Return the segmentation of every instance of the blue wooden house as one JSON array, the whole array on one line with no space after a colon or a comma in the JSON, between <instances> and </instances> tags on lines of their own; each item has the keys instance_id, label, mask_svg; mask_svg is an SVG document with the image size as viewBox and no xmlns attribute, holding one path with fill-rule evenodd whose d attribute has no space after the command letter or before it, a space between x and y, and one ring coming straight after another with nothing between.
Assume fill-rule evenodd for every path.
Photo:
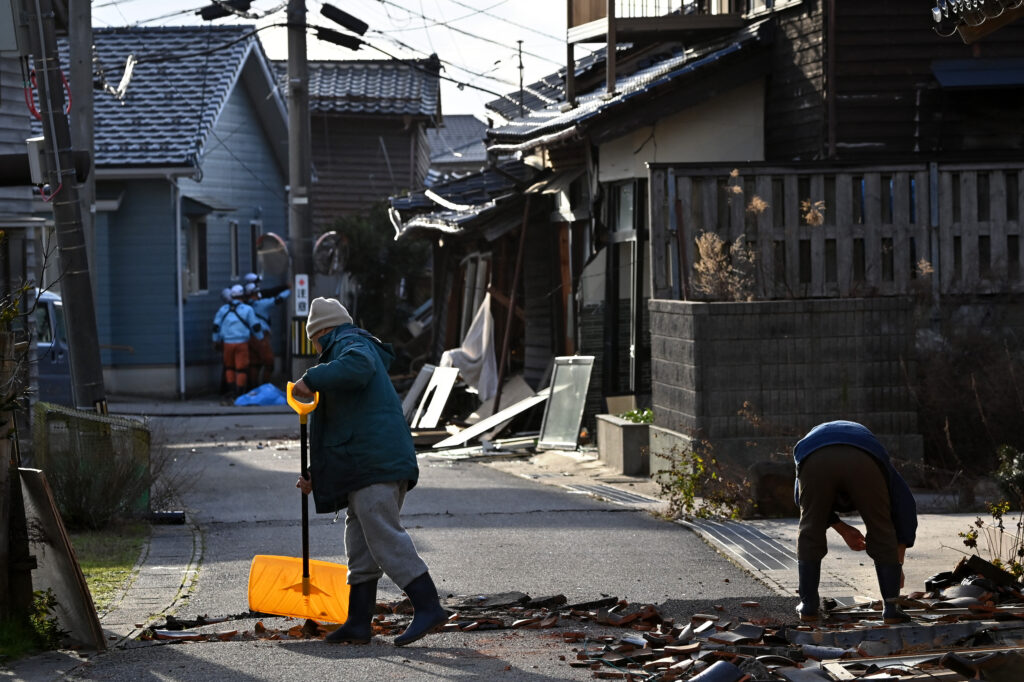
<instances>
[{"instance_id":1,"label":"blue wooden house","mask_svg":"<svg viewBox=\"0 0 1024 682\"><path fill-rule=\"evenodd\" d=\"M91 267L107 393L184 397L218 390L222 360L211 346L210 328L224 289L261 266L258 250L268 232L277 234L287 244L287 116L284 102L276 87L272 67L250 26L203 26L97 29L94 34L96 75L95 123L96 209ZM286 318L283 305L274 326L275 355L280 359L285 353ZM267 272L263 285L286 284L287 272Z\"/></svg>"}]
</instances>

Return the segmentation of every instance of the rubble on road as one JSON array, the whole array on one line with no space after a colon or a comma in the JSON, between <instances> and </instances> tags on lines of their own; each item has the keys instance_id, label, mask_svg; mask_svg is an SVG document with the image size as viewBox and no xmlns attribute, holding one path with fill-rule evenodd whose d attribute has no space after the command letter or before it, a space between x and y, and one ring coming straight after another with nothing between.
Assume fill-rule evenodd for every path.
<instances>
[{"instance_id":1,"label":"rubble on road","mask_svg":"<svg viewBox=\"0 0 1024 682\"><path fill-rule=\"evenodd\" d=\"M768 619L731 617L717 607L682 620L665 617L655 605L632 603L610 596L571 605L563 594L536 598L520 592L448 598L443 602L452 615L441 628L446 632L472 632L500 630L545 630L569 647L568 666L589 671L593 679L619 679L650 682L693 680L697 682L916 681L987 680L991 682L1018 682L1024 679L1024 597L1018 578L975 555L959 562L953 570L928 578L925 590L902 597L903 608L913 619L908 624L886 625L881 617L881 602L842 605L826 602L821 623L784 623ZM275 630L258 621L251 631L195 632L193 628L263 615L250 613L227 618L169 619L165 626L148 629L140 639L168 641L213 641L319 639L335 629L310 620ZM407 598L396 602L378 603L372 622L374 634L386 637L399 634L411 622L412 608ZM742 608L757 607L757 602L743 601Z\"/></svg>"}]
</instances>

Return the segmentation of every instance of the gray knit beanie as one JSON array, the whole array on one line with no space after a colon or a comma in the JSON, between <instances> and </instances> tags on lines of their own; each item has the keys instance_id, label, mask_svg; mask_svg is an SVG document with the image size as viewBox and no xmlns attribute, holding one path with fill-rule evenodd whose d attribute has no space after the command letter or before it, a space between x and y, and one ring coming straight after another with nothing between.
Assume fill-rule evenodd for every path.
<instances>
[{"instance_id":1,"label":"gray knit beanie","mask_svg":"<svg viewBox=\"0 0 1024 682\"><path fill-rule=\"evenodd\" d=\"M344 306L335 299L319 297L313 300L310 306L306 326L307 338L311 339L320 330L354 322L352 318Z\"/></svg>"}]
</instances>

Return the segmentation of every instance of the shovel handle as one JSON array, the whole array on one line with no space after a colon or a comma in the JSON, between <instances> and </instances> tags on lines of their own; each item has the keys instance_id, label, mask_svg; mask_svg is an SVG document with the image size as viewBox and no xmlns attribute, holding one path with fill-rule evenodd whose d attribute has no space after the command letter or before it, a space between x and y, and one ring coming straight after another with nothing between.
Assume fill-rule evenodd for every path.
<instances>
[{"instance_id":1,"label":"shovel handle","mask_svg":"<svg viewBox=\"0 0 1024 682\"><path fill-rule=\"evenodd\" d=\"M293 396L293 392L294 382L288 382L286 393L287 401L294 411L299 414L301 423L306 423L307 415L313 411L317 407L319 400L319 392L315 392L313 402L308 402L300 401Z\"/></svg>"}]
</instances>

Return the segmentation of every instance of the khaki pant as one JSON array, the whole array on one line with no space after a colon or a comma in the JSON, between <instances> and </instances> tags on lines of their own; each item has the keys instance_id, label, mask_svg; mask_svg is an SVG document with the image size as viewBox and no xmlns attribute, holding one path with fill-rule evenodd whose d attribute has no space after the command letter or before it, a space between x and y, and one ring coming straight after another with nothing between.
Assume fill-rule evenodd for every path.
<instances>
[{"instance_id":1,"label":"khaki pant","mask_svg":"<svg viewBox=\"0 0 1024 682\"><path fill-rule=\"evenodd\" d=\"M846 445L831 445L819 449L803 460L798 471L800 514L797 554L800 561L820 561L827 553L826 533L831 514L836 508L837 498L847 501L860 515L866 527L866 552L876 563L898 564L896 531L891 518L891 506L887 479L878 461L864 450Z\"/></svg>"}]
</instances>

